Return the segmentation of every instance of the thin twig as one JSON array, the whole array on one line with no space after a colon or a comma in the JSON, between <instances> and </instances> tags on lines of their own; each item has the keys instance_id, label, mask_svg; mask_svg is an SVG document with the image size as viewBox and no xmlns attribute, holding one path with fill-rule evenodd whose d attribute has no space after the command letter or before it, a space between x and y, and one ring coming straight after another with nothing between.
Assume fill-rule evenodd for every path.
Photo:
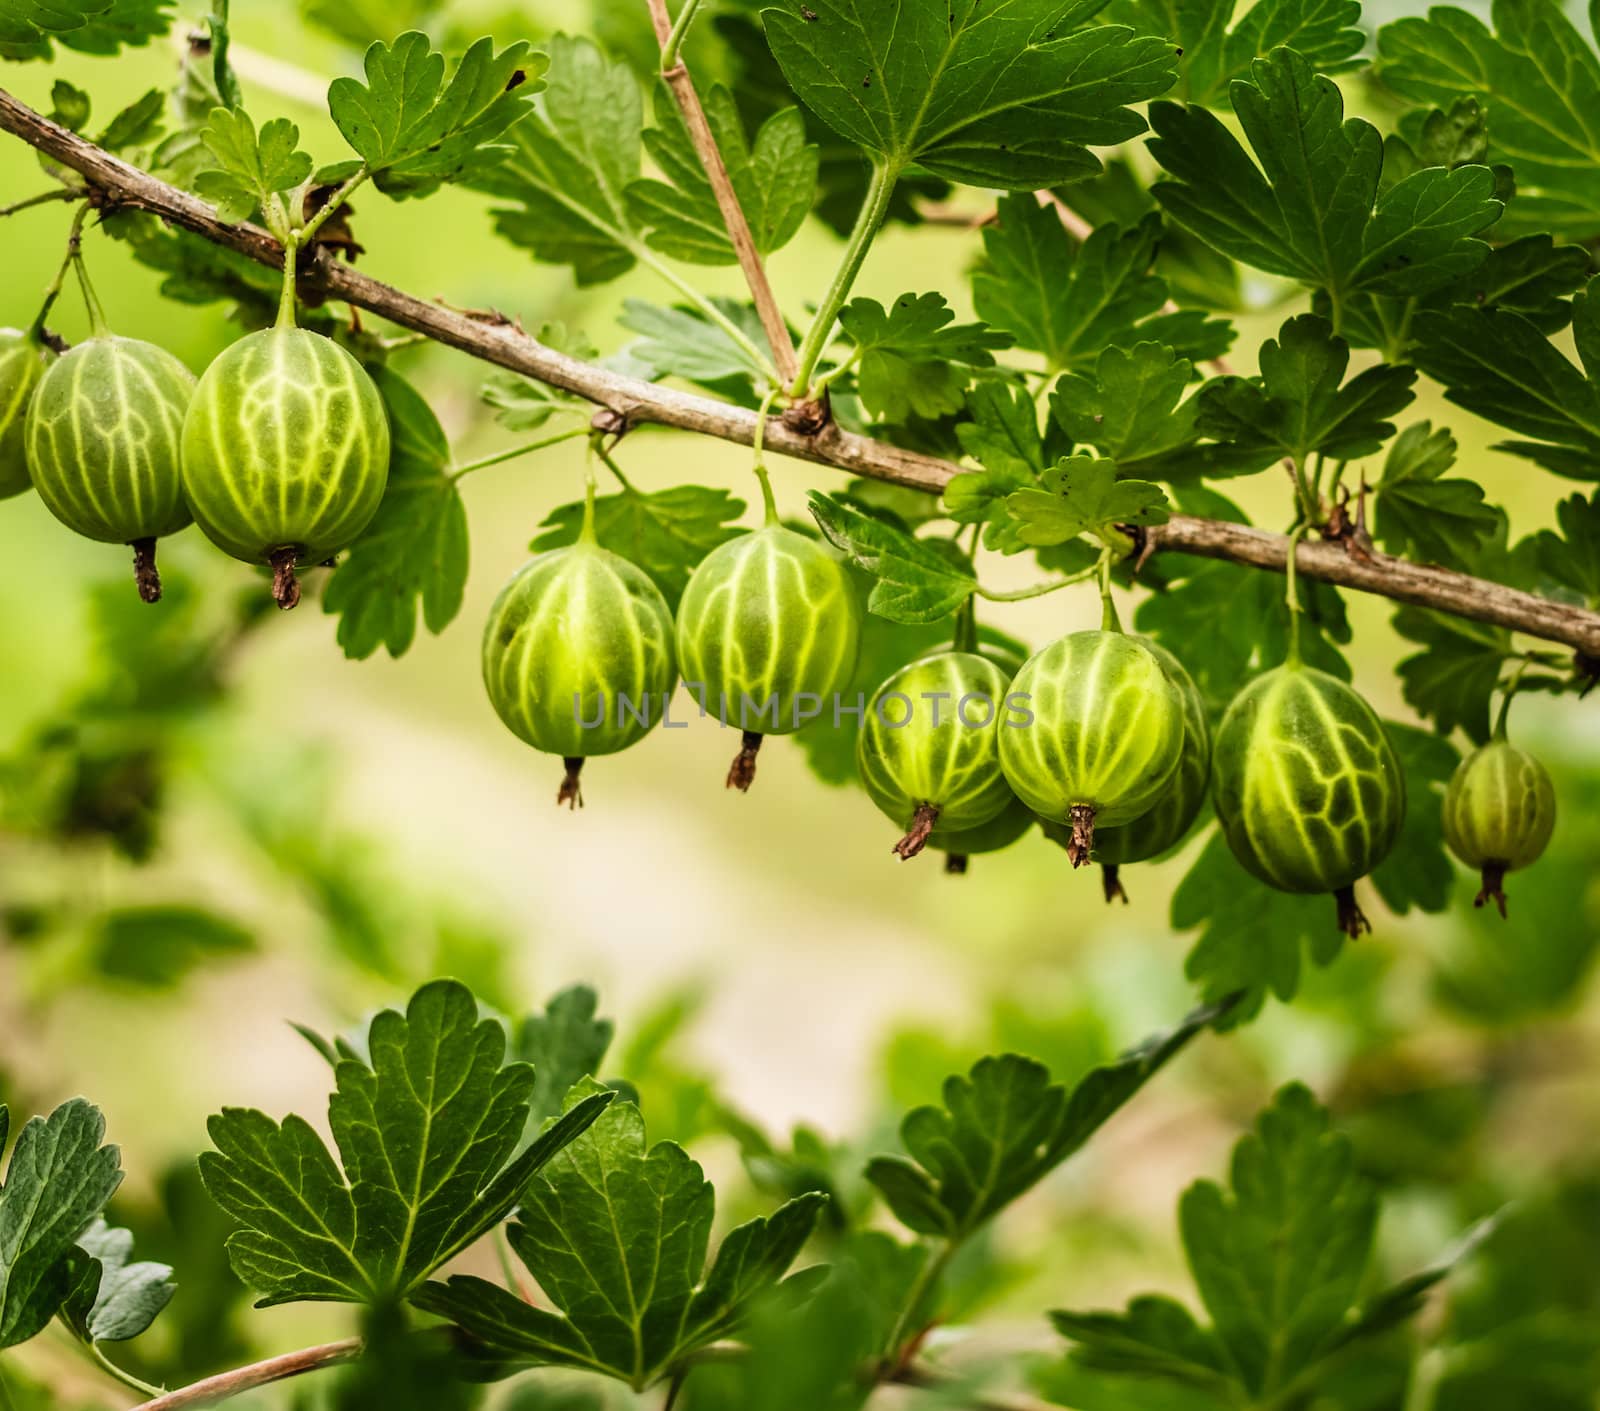
<instances>
[{"instance_id":1,"label":"thin twig","mask_svg":"<svg viewBox=\"0 0 1600 1411\"><path fill-rule=\"evenodd\" d=\"M794 346L785 320L775 298L751 230L686 64L680 56L662 68L661 76L675 100L714 195L732 245L759 316L783 385L792 384L798 369ZM651 18L665 62L675 33L665 0L648 0Z\"/></svg>"},{"instance_id":2,"label":"thin twig","mask_svg":"<svg viewBox=\"0 0 1600 1411\"><path fill-rule=\"evenodd\" d=\"M256 1388L355 1359L361 1351L361 1340L352 1338L300 1350L231 1370L164 1394L135 1407L132 1411L174 1411L216 1403Z\"/></svg>"},{"instance_id":3,"label":"thin twig","mask_svg":"<svg viewBox=\"0 0 1600 1411\"><path fill-rule=\"evenodd\" d=\"M7 217L28 209L53 202L80 199L86 194L81 188L71 187L56 187L0 208L0 218Z\"/></svg>"},{"instance_id":4,"label":"thin twig","mask_svg":"<svg viewBox=\"0 0 1600 1411\"><path fill-rule=\"evenodd\" d=\"M745 445L754 444L758 416L750 409L635 379L561 354L512 326L476 321L377 281L318 250L301 273L302 283L474 357L564 390L609 409L623 426L654 424L689 430ZM1450 570L1374 553L1369 562L1351 557L1339 543L1302 543L1296 564L1303 576L1515 630L1600 656L1600 614ZM267 232L251 224L229 225L199 198L152 177L61 127L0 89L0 127L78 172L102 192L106 204L142 209L268 267L282 270L283 248ZM816 434L798 431L777 420L766 427L767 450L936 494L963 468L957 464L845 431L830 421ZM1226 522L1175 514L1166 524L1145 529L1147 546L1282 571L1287 545L1285 536Z\"/></svg>"}]
</instances>

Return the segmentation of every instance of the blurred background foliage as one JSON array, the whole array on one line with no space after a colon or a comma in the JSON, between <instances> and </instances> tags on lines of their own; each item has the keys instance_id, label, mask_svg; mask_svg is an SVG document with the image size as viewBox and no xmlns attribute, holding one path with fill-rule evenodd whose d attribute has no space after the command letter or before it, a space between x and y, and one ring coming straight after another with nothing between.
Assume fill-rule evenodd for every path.
<instances>
[{"instance_id":1,"label":"blurred background foliage","mask_svg":"<svg viewBox=\"0 0 1600 1411\"><path fill-rule=\"evenodd\" d=\"M1191 856L1129 870L1130 906L1113 906L1037 832L958 878L890 858L891 831L863 796L821 783L792 744L774 741L748 798L721 788L729 743L708 720L590 768L583 812L557 811L548 766L499 727L478 685L476 623L549 511L580 493L581 451L568 444L470 481L473 571L461 619L399 660L346 661L314 602L288 617L270 610L264 582L188 533L163 548L169 591L158 612L133 597L122 552L72 537L29 495L0 504L0 554L9 603L0 620L0 1095L23 1113L83 1090L103 1106L132 1176L114 1205L146 1256L175 1264L181 1289L169 1313L126 1357L142 1375L172 1384L339 1331L344 1313L298 1307L252 1313L222 1254L223 1220L194 1175L206 1114L229 1102L316 1112L327 1070L285 1019L342 1031L431 975L453 973L508 1016L529 1013L574 979L596 984L619 1032L605 1071L638 1089L652 1136L685 1140L718 1180L725 1223L818 1181L835 1189L834 1234L872 1219L858 1176L862 1155L894 1146L896 1117L984 1053L1017 1049L1068 1080L1189 1006L1184 937L1168 925L1171 891ZM1548 855L1512 880L1510 921L1471 906L1476 881L1459 872L1448 913L1391 918L1246 1028L1196 1045L1077 1162L965 1254L953 1277L960 1316L987 1315L980 1355L1027 1351L1038 1391L1077 1407L1154 1407L1062 1361L1040 1308L1112 1306L1143 1289L1185 1290L1173 1200L1196 1175L1220 1175L1233 1139L1280 1082L1298 1076L1328 1102L1386 1197L1379 1262L1387 1275L1417 1266L1473 1219L1511 1203L1499 1229L1429 1315L1435 1344L1421 1370L1437 1409L1593 1407L1600 1366L1600 1007L1592 978L1600 915L1600 731L1593 706L1534 697L1517 704L1517 736L1556 776L1562 818ZM326 77L356 69L364 42L417 23L447 49L487 31L504 40L583 28L646 68L655 48L636 0L526 6L393 0L244 0L234 9L235 61L255 112L295 118L311 151L337 151L320 96ZM621 299L651 289L647 272L589 292L492 237L482 198L452 186L419 207L356 200L362 268L416 293L570 326L610 353ZM163 302L154 273L95 233L86 251L114 327L163 343L198 369L235 334L218 309ZM884 299L909 285L946 290L960 308L976 236L958 226L892 227L873 249L860 289ZM427 394L463 460L511 443L479 405L486 369L440 349L406 349L394 362ZM1485 449L1494 433L1423 385L1415 415L1453 426L1465 461L1525 535L1549 522L1553 485ZM106 110L172 78L183 22L171 46L6 70L5 84L42 108L53 73L95 88ZM619 448L627 474L646 489L692 479L750 497L747 453L696 439L641 430ZM0 323L26 324L59 257L66 210L50 205L7 220ZM0 1375L0 1407L121 1405L46 1339ZM1382 603L1351 597L1356 679L1387 717L1409 720L1392 667L1405 651ZM991 625L1033 643L1099 618L1091 587L997 613ZM835 237L815 223L774 261L773 283L799 309L832 267ZM1406 1391L1374 1353L1342 1405L1400 1406ZM507 1394L521 1411L594 1406L588 1385L541 1382ZM0 143L0 190L14 200L38 185L32 152ZM332 1385L263 1393L254 1405L380 1404ZM1248 290L1240 348L1277 327L1269 290ZM754 1405L730 1371L708 1377L697 1404ZM796 514L813 473L778 465L779 499ZM709 74L725 51L702 24L687 57ZM807 1383L774 1344L771 1381L800 1398ZM848 1331L853 1310L822 1300L807 1317ZM81 311L65 298L59 320L68 339L81 334ZM1271 510L1271 488L1250 482L1251 508ZM734 293L736 272L711 271L711 287Z\"/></svg>"}]
</instances>

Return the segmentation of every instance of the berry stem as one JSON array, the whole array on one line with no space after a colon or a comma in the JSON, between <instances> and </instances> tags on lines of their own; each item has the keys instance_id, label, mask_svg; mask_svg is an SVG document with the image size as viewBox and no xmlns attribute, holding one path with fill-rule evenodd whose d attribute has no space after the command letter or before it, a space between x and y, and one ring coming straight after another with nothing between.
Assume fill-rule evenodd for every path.
<instances>
[{"instance_id":1,"label":"berry stem","mask_svg":"<svg viewBox=\"0 0 1600 1411\"><path fill-rule=\"evenodd\" d=\"M1504 742L1507 738L1507 722L1510 705L1529 663L1529 659L1525 656L1517 667L1510 680L1502 689L1502 699L1493 734L1493 740Z\"/></svg>"},{"instance_id":2,"label":"berry stem","mask_svg":"<svg viewBox=\"0 0 1600 1411\"><path fill-rule=\"evenodd\" d=\"M765 433L772 405L778 394L778 389L773 388L766 393L759 408L753 436L753 469L761 488L765 514L764 523L767 528L781 523L764 457L765 447Z\"/></svg>"},{"instance_id":3,"label":"berry stem","mask_svg":"<svg viewBox=\"0 0 1600 1411\"><path fill-rule=\"evenodd\" d=\"M85 202L76 209L70 224L65 253L55 274L45 290L41 306L27 333L31 341L42 346L44 342L43 334L45 322L62 288L69 268L74 267L81 242L82 227L90 209L89 203Z\"/></svg>"},{"instance_id":4,"label":"berry stem","mask_svg":"<svg viewBox=\"0 0 1600 1411\"><path fill-rule=\"evenodd\" d=\"M299 245L292 233L283 243L283 274L278 311L275 327L281 329L291 329L296 327L295 307L296 295L296 273Z\"/></svg>"},{"instance_id":5,"label":"berry stem","mask_svg":"<svg viewBox=\"0 0 1600 1411\"><path fill-rule=\"evenodd\" d=\"M1290 627L1287 647L1286 664L1292 667L1301 666L1300 620L1302 612L1297 590L1297 560L1300 541L1311 525L1306 520L1296 525L1289 535L1285 568L1286 583L1285 600L1290 617Z\"/></svg>"},{"instance_id":6,"label":"berry stem","mask_svg":"<svg viewBox=\"0 0 1600 1411\"><path fill-rule=\"evenodd\" d=\"M591 433L589 443L590 455L585 458L585 495L583 519L577 542L590 545L598 545L596 527L596 498L597 488L593 462L596 456L603 461L626 488L627 482L619 468L602 447L600 433Z\"/></svg>"},{"instance_id":7,"label":"berry stem","mask_svg":"<svg viewBox=\"0 0 1600 1411\"><path fill-rule=\"evenodd\" d=\"M1112 549L1108 544L1102 551L1095 568L1099 581L1099 588L1102 605L1102 631L1120 633L1123 631L1111 592Z\"/></svg>"},{"instance_id":8,"label":"berry stem","mask_svg":"<svg viewBox=\"0 0 1600 1411\"><path fill-rule=\"evenodd\" d=\"M976 595L992 602L1005 602L1020 601L1049 594L1063 588L1084 582L1097 576L1100 570L1098 562L1088 568L1047 582L1012 591L997 591L985 589L980 585L975 588Z\"/></svg>"},{"instance_id":9,"label":"berry stem","mask_svg":"<svg viewBox=\"0 0 1600 1411\"><path fill-rule=\"evenodd\" d=\"M304 247L312 241L324 223L345 204L351 194L372 175L364 162L356 172L331 193L326 202L296 233L295 243L297 247Z\"/></svg>"},{"instance_id":10,"label":"berry stem","mask_svg":"<svg viewBox=\"0 0 1600 1411\"><path fill-rule=\"evenodd\" d=\"M496 465L550 446L590 434L589 427L583 426L539 439L529 443L505 449L454 468L449 476L453 480L458 480L464 476L481 469Z\"/></svg>"},{"instance_id":11,"label":"berry stem","mask_svg":"<svg viewBox=\"0 0 1600 1411\"><path fill-rule=\"evenodd\" d=\"M156 560L156 539L152 536L130 541L134 552L134 570L136 583L140 597L146 603L153 604L159 601L162 595L162 586Z\"/></svg>"},{"instance_id":12,"label":"berry stem","mask_svg":"<svg viewBox=\"0 0 1600 1411\"><path fill-rule=\"evenodd\" d=\"M892 850L902 861L915 857L923 850L938 821L940 810L935 804L921 802L916 808L909 831L897 842Z\"/></svg>"}]
</instances>

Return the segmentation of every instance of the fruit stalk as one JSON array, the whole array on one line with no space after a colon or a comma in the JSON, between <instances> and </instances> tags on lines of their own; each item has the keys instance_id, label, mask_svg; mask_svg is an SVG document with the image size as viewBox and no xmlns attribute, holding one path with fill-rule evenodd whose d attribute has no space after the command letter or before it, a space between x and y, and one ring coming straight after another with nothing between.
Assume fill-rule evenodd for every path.
<instances>
[{"instance_id":1,"label":"fruit stalk","mask_svg":"<svg viewBox=\"0 0 1600 1411\"><path fill-rule=\"evenodd\" d=\"M557 801L558 805L566 804L573 811L583 806L583 802L580 785L580 776L585 757L563 756L564 776L558 791Z\"/></svg>"},{"instance_id":2,"label":"fruit stalk","mask_svg":"<svg viewBox=\"0 0 1600 1411\"><path fill-rule=\"evenodd\" d=\"M142 600L151 605L161 600L162 588L156 558L156 540L152 535L132 541L131 546L134 551L134 570L137 589Z\"/></svg>"},{"instance_id":3,"label":"fruit stalk","mask_svg":"<svg viewBox=\"0 0 1600 1411\"><path fill-rule=\"evenodd\" d=\"M893 847L892 852L903 861L915 857L923 850L939 819L940 809L932 804L922 803L916 809L910 829Z\"/></svg>"},{"instance_id":4,"label":"fruit stalk","mask_svg":"<svg viewBox=\"0 0 1600 1411\"><path fill-rule=\"evenodd\" d=\"M760 733L746 730L742 732L741 748L731 764L725 783L725 788L735 788L742 792L748 792L756 777L757 757L764 737Z\"/></svg>"}]
</instances>

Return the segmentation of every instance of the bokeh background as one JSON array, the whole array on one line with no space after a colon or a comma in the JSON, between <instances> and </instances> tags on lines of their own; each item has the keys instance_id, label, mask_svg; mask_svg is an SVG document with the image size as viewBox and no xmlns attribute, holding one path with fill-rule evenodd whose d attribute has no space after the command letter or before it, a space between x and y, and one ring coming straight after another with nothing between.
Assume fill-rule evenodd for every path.
<instances>
[{"instance_id":1,"label":"bokeh background","mask_svg":"<svg viewBox=\"0 0 1600 1411\"><path fill-rule=\"evenodd\" d=\"M1167 904L1190 856L1128 870L1129 906L1104 906L1098 884L1037 833L958 878L889 856L894 831L859 792L821 784L791 742L769 743L748 797L721 787L734 739L704 720L589 767L581 813L553 807L557 772L499 726L478 683L478 626L548 511L582 494L581 440L468 479L473 573L459 620L397 660L346 661L314 595L294 614L242 615L266 583L191 532L162 545L170 599L154 612L134 602L125 551L73 538L30 495L0 503L0 785L15 795L121 800L137 861L69 818L66 839L22 826L0 834L0 1093L24 1114L82 1091L104 1108L130 1174L116 1207L150 1254L178 1265L179 1298L129 1360L172 1381L343 1330L341 1310L288 1308L249 1315L218 1254L222 1223L192 1177L207 1114L228 1103L320 1117L329 1073L286 1020L339 1031L436 974L458 974L505 1013L525 1013L574 980L594 984L619 1028L609 1072L640 1085L653 1135L682 1138L725 1184L724 1218L758 1208L729 1114L743 1114L779 1140L798 1122L861 1152L892 1143L894 1117L986 1051L1020 1049L1068 1077L1180 1015L1193 1000ZM1397 919L1374 906L1375 931L1242 1031L1198 1043L1081 1158L1004 1222L981 1255L1004 1274L979 1311L998 1345L1050 1349L1041 1307L1110 1305L1143 1288L1184 1288L1172 1203L1195 1176L1220 1174L1237 1133L1282 1080L1304 1078L1357 1139L1362 1162L1388 1189L1381 1262L1413 1268L1474 1217L1513 1199L1517 1210L1438 1317L1483 1324L1529 1374L1550 1375L1536 1405L1591 1405L1600 1348L1600 1096L1592 954L1600 932L1600 718L1592 701L1519 701L1516 733L1556 774L1564 818L1550 857L1511 882L1511 920L1475 913L1465 872L1448 915ZM606 352L627 340L614 321L624 297L669 298L647 271L591 292L492 237L484 198L449 188L421 204L357 197L363 269L415 293L579 328ZM318 98L327 78L358 67L348 35L399 28L390 7L240 0L233 16L239 69L253 114L291 116L319 160L342 150ZM156 274L91 230L86 255L115 330L164 343L197 371L236 334L221 309L164 302ZM979 245L969 229L893 227L874 247L859 288L876 297L937 288L968 314L965 272ZM1465 467L1510 513L1515 536L1544 527L1566 486L1488 448L1493 431L1424 385L1412 415L1454 427ZM431 29L506 39L588 26L619 49L648 54L642 4L610 0L521 11L453 3ZM395 357L436 409L462 461L513 443L478 399L488 369L450 352L417 348ZM92 91L101 118L175 72L177 42L107 61L65 54L58 67L7 66L0 82L39 108L57 74ZM747 451L683 435L638 431L618 456L644 488L698 481L755 498ZM46 205L0 225L0 324L26 325L60 256L67 208ZM1393 667L1406 652L1381 601L1351 597L1357 684L1387 716L1410 720ZM998 610L992 622L1035 645L1099 618L1092 587ZM814 225L772 262L773 284L797 317L831 272L838 242ZM122 1405L122 1397L47 1341L25 1357L65 1405ZM42 188L35 156L0 141L0 205ZM773 475L786 514L832 473L779 460ZM93 778L94 760L136 742L141 763L122 779ZM1267 307L1240 320L1239 348L1251 349L1283 316ZM1242 490L1250 508L1282 514L1274 476ZM86 326L70 289L55 321L70 340ZM986 565L998 587L1028 581L1025 564ZM737 294L736 274L711 271L710 287ZM1542 1277L1516 1282L1531 1250Z\"/></svg>"}]
</instances>

